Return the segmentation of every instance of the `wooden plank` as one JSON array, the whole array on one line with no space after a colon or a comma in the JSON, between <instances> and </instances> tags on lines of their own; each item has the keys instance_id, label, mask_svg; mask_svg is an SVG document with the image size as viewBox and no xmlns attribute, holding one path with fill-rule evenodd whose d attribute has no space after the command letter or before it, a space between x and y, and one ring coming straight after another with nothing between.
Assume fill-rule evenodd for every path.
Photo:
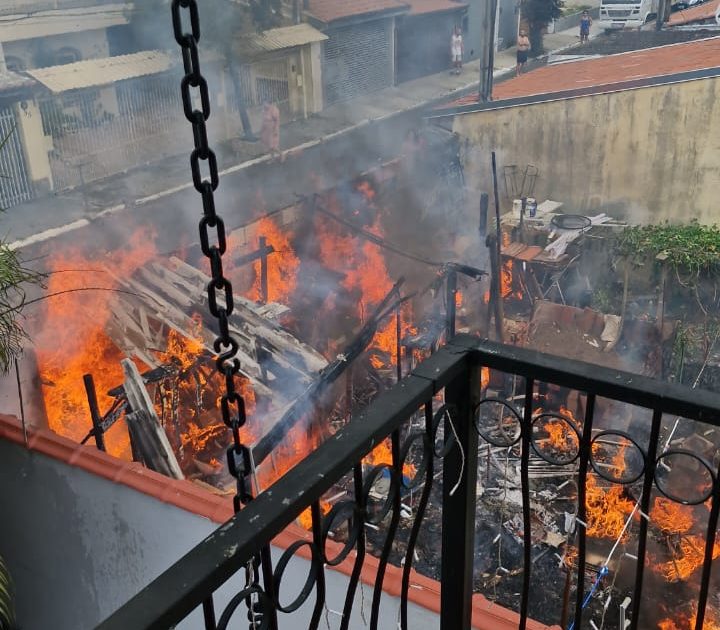
<instances>
[{"instance_id":1,"label":"wooden plank","mask_svg":"<svg viewBox=\"0 0 720 630\"><path fill-rule=\"evenodd\" d=\"M137 415L130 420L139 429L138 433L145 439L141 442L145 448L156 452L157 456L147 455L157 471L177 479L183 479L184 477L178 462L157 416L153 405L138 369L130 359L123 359L121 363L125 377L124 387L130 407Z\"/></svg>"}]
</instances>

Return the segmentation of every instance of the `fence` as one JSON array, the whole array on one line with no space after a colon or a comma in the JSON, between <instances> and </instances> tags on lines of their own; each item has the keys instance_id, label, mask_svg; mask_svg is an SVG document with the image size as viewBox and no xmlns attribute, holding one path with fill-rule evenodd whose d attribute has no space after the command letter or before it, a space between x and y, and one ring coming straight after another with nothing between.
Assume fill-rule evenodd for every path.
<instances>
[{"instance_id":1,"label":"fence","mask_svg":"<svg viewBox=\"0 0 720 630\"><path fill-rule=\"evenodd\" d=\"M76 90L41 100L39 104L41 113L44 133L53 139L53 150L49 156L55 189L59 190L104 177L182 151L188 144L184 135L173 132L182 110L176 79L171 73L118 82L113 86L99 89Z\"/></svg>"},{"instance_id":2,"label":"fence","mask_svg":"<svg viewBox=\"0 0 720 630\"><path fill-rule=\"evenodd\" d=\"M0 143L4 143L0 151L0 208L8 208L29 200L35 196L33 185L26 166L25 158L14 112L11 107L0 107Z\"/></svg>"},{"instance_id":3,"label":"fence","mask_svg":"<svg viewBox=\"0 0 720 630\"><path fill-rule=\"evenodd\" d=\"M266 101L275 103L279 108L284 119L289 116L289 80L288 65L290 61L287 57L283 58L241 65L238 71L238 85L239 93L231 102L230 110L234 112L238 112L238 102L248 109L260 106Z\"/></svg>"},{"instance_id":4,"label":"fence","mask_svg":"<svg viewBox=\"0 0 720 630\"><path fill-rule=\"evenodd\" d=\"M687 420L685 429L701 427L701 435L720 424L720 396L618 371L459 335L384 394L218 530L170 568L100 626L101 630L168 628L202 605L206 629L224 629L250 605L258 628L278 628L278 617L291 613L308 600L314 612L309 627L318 629L325 600L325 569L349 558L354 568L344 601L332 603L334 610L342 610L340 629L348 629L361 571L365 574L366 542L370 529L384 531L370 609L369 627L376 630L385 574L390 559L403 569L399 627L406 630L410 573L419 536L429 514L440 515L442 533L435 562L439 568L441 630L470 629L475 551L486 548L496 557L494 539L475 540L483 522L476 522L478 471L493 447L507 453L506 470L516 470L520 504L515 535L521 544L519 566L504 570L517 578L516 591L506 604L519 610L518 628L525 630L531 612L546 611L545 595L557 581L540 568L537 538L548 526L538 522L538 504L545 500L530 472L539 464L577 482L576 511L570 515L569 542L575 541L576 558L567 564L568 584L574 576L574 594L568 586L562 627L581 628L588 616L600 583L619 566L610 560L620 544L633 566L633 576L625 579L629 595L618 607L621 619L631 629L655 627L657 613L666 602L671 616L691 602L687 618L660 627L701 629L711 612L707 606L720 504L720 485L715 467L696 447L685 449L663 446L660 435L667 426L674 434L679 421L663 421L663 413L707 423L699 426ZM670 528L685 532L678 549L692 538L698 590L688 596L675 581L664 595L658 591L658 578L649 566L659 544L647 531L656 525L653 497L678 508L697 509L703 520L696 536L678 528L681 517L670 518ZM607 548L611 551L605 563L589 556L588 546L595 536L597 497L588 490L600 484L629 503ZM312 511L312 539L289 547L273 571L268 550L269 542L309 506ZM310 547L311 571L297 599L284 607L282 573L293 555L302 547ZM238 591L216 621L214 592L231 577L249 566L262 567L262 577ZM578 421L567 410L543 412L536 407L550 404L550 391L577 395L584 409ZM318 500L348 474L354 497L337 502L324 517ZM390 437L393 463L369 467L360 462L381 440ZM412 486L422 495L414 508L410 531L399 537L401 505ZM340 553L328 551L328 541L341 527L346 532ZM488 397L485 368L490 368L491 383L504 373L498 395ZM384 475L390 482L384 498L371 493L376 481ZM632 424L612 404L637 414ZM403 466L414 460L416 473L409 480ZM682 564L673 557L669 570ZM604 597L595 608L603 614ZM439 538L437 522L432 535Z\"/></svg>"}]
</instances>

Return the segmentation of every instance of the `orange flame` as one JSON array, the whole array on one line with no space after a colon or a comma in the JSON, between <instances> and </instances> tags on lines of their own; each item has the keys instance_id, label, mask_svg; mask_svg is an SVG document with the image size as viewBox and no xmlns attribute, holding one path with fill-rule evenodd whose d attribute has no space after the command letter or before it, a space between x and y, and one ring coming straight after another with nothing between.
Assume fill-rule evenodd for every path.
<instances>
[{"instance_id":1,"label":"orange flame","mask_svg":"<svg viewBox=\"0 0 720 630\"><path fill-rule=\"evenodd\" d=\"M120 362L124 357L105 332L111 315L110 304L117 285L112 276L100 270L96 273L51 273L48 284L48 295L62 293L46 300L42 329L34 334L43 395L50 430L78 442L85 437L91 426L87 400L82 376L88 372L93 375L101 411L107 410L114 400L105 393L124 381ZM154 236L144 230L135 233L124 248L98 261L90 261L77 250L51 258L48 267L51 272L67 270L106 267L121 277L129 276L139 267L155 256ZM124 422L119 421L104 435L108 452L115 456L130 459L129 437ZM93 290L92 287L101 287L106 290Z\"/></svg>"},{"instance_id":2,"label":"orange flame","mask_svg":"<svg viewBox=\"0 0 720 630\"><path fill-rule=\"evenodd\" d=\"M267 240L267 244L273 247L275 251L269 255L267 260L268 288L268 302L275 302L287 304L297 285L297 274L300 263L291 246L291 233L283 232L272 218L267 216L260 219L256 225L257 239L254 246L259 248L259 237L264 236ZM256 260L253 264L255 275L255 280L249 296L253 300L257 301L261 300L261 260Z\"/></svg>"},{"instance_id":3,"label":"orange flame","mask_svg":"<svg viewBox=\"0 0 720 630\"><path fill-rule=\"evenodd\" d=\"M363 464L372 466L385 465L392 466L393 461L390 438L378 444L363 460ZM411 479L413 478L416 472L416 468L413 464L406 461L403 466L403 475Z\"/></svg>"},{"instance_id":4,"label":"orange flame","mask_svg":"<svg viewBox=\"0 0 720 630\"><path fill-rule=\"evenodd\" d=\"M651 513L651 521L665 533L672 534L676 534L688 532L694 524L690 506L684 506L664 497L656 497L654 503Z\"/></svg>"},{"instance_id":5,"label":"orange flame","mask_svg":"<svg viewBox=\"0 0 720 630\"><path fill-rule=\"evenodd\" d=\"M686 580L698 569L702 566L704 558L705 548L705 541L703 536L699 535L686 535L681 538L679 542L679 552L678 556L666 562L658 564L656 568L667 580L672 582L677 581ZM716 542L714 543L712 558L715 559L720 555L720 543Z\"/></svg>"},{"instance_id":6,"label":"orange flame","mask_svg":"<svg viewBox=\"0 0 720 630\"><path fill-rule=\"evenodd\" d=\"M513 259L509 259L503 263L500 276L501 283L500 288L501 298L507 298L512 293L513 275ZM510 237L507 232L503 232L502 237L502 247L505 248L510 245Z\"/></svg>"},{"instance_id":7,"label":"orange flame","mask_svg":"<svg viewBox=\"0 0 720 630\"><path fill-rule=\"evenodd\" d=\"M481 367L481 389L484 390L489 386L490 380L490 371L488 367Z\"/></svg>"},{"instance_id":8,"label":"orange flame","mask_svg":"<svg viewBox=\"0 0 720 630\"><path fill-rule=\"evenodd\" d=\"M308 531L312 529L312 517L311 508L308 507L298 516L297 521L302 527ZM331 504L325 501L321 500L320 503L320 509L323 516L327 514L332 508Z\"/></svg>"}]
</instances>

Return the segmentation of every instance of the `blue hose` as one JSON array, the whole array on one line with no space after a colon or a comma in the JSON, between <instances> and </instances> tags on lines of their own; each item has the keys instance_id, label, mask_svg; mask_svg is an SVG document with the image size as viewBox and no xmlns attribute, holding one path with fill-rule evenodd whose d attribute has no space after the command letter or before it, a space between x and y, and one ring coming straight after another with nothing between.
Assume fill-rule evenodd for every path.
<instances>
[{"instance_id":1,"label":"blue hose","mask_svg":"<svg viewBox=\"0 0 720 630\"><path fill-rule=\"evenodd\" d=\"M589 603L592 597L597 589L602 578L608 575L609 571L608 567L604 565L601 568L596 579L593 584L590 590L587 594L582 604L581 609L585 609ZM574 626L575 622L573 621L569 626L568 630L574 630Z\"/></svg>"}]
</instances>

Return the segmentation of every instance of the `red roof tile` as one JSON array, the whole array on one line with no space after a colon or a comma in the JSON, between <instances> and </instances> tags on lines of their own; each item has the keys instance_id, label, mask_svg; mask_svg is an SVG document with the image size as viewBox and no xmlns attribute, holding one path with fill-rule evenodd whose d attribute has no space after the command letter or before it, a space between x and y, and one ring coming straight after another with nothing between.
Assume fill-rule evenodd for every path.
<instances>
[{"instance_id":1,"label":"red roof tile","mask_svg":"<svg viewBox=\"0 0 720 630\"><path fill-rule=\"evenodd\" d=\"M629 81L663 76L703 69L720 67L720 36L706 39L611 55L602 57L545 66L498 84L493 88L493 100L502 100L551 93L558 93L585 88L605 87ZM449 108L478 103L477 94L472 94L449 103Z\"/></svg>"},{"instance_id":2,"label":"red roof tile","mask_svg":"<svg viewBox=\"0 0 720 630\"><path fill-rule=\"evenodd\" d=\"M309 13L322 22L329 23L343 18L393 10L401 10L408 7L408 4L399 0L310 0L309 5Z\"/></svg>"},{"instance_id":3,"label":"red roof tile","mask_svg":"<svg viewBox=\"0 0 720 630\"><path fill-rule=\"evenodd\" d=\"M453 0L405 0L411 7L409 15L417 15L463 9L469 6L464 2L457 2Z\"/></svg>"},{"instance_id":4,"label":"red roof tile","mask_svg":"<svg viewBox=\"0 0 720 630\"><path fill-rule=\"evenodd\" d=\"M671 14L667 23L672 26L706 21L716 18L720 5L720 0L714 0Z\"/></svg>"}]
</instances>

